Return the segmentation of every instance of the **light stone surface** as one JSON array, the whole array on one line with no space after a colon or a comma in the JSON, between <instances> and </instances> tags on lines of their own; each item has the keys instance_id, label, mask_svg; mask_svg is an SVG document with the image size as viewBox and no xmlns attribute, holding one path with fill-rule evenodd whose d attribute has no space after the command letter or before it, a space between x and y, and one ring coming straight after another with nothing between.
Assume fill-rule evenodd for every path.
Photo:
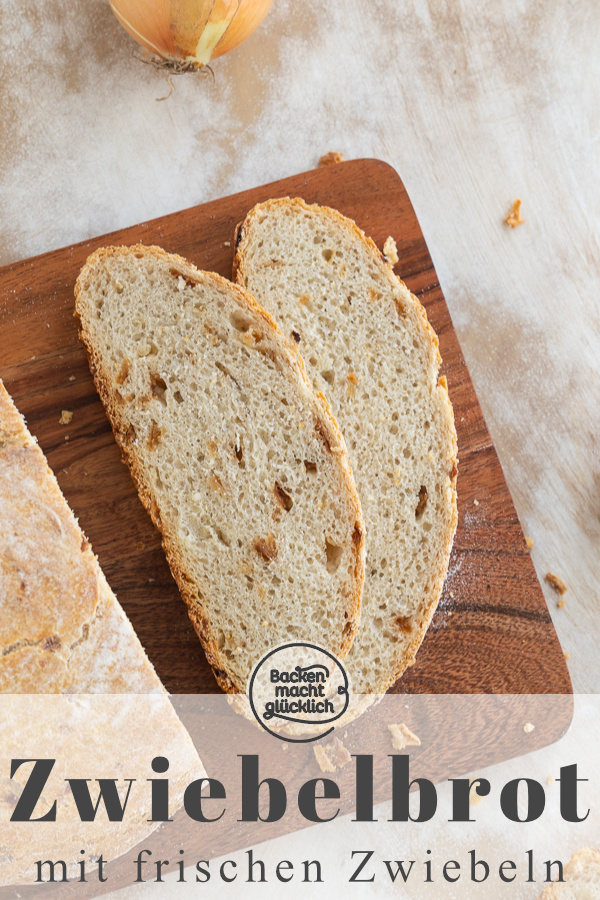
<instances>
[{"instance_id":1,"label":"light stone surface","mask_svg":"<svg viewBox=\"0 0 600 900\"><path fill-rule=\"evenodd\" d=\"M478 0L302 0L277 0L265 23L247 43L214 65L214 78L176 77L171 97L164 75L134 59L130 42L104 0L44 1L4 0L0 5L0 264L10 262L313 167L327 150L341 151L346 158L379 157L393 164L406 184L430 248L467 361L526 534L535 539L532 555L540 579L551 569L570 587L562 610L549 586L543 587L578 691L599 691L600 591L600 176L600 8L595 0L506 0L484 5ZM522 197L524 225L512 231L502 221L515 197ZM486 497L482 497L472 515L486 516Z\"/></svg>"}]
</instances>

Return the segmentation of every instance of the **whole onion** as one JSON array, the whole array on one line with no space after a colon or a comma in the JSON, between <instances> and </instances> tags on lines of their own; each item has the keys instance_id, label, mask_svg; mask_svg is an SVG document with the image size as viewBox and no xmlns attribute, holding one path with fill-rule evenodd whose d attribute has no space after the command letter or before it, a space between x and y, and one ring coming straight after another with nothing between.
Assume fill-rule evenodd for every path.
<instances>
[{"instance_id":1,"label":"whole onion","mask_svg":"<svg viewBox=\"0 0 600 900\"><path fill-rule=\"evenodd\" d=\"M176 71L194 70L207 65L211 60L224 54L241 44L263 21L274 0L110 0L110 5L119 22L140 45L159 59L162 65Z\"/></svg>"}]
</instances>

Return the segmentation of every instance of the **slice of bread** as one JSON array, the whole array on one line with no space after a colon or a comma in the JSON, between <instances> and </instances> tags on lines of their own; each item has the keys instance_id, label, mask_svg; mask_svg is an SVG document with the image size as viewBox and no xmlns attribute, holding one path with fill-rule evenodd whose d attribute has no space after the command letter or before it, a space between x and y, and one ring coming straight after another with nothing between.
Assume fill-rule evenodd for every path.
<instances>
[{"instance_id":1,"label":"slice of bread","mask_svg":"<svg viewBox=\"0 0 600 900\"><path fill-rule=\"evenodd\" d=\"M549 886L542 892L540 900L600 900L600 851L596 849L583 849L574 853L565 867L563 872L564 882L558 882Z\"/></svg>"},{"instance_id":2,"label":"slice of bread","mask_svg":"<svg viewBox=\"0 0 600 900\"><path fill-rule=\"evenodd\" d=\"M457 453L453 413L444 378L437 378L441 359L436 336L429 324L423 307L398 278L373 242L351 221L332 209L307 205L303 200L285 198L256 205L238 229L233 276L265 307L304 356L314 387L325 392L346 440L362 504L366 527L367 561L360 630L346 661L355 692L379 694L394 683L414 658L435 609L444 580L457 521L456 493Z\"/></svg>"},{"instance_id":3,"label":"slice of bread","mask_svg":"<svg viewBox=\"0 0 600 900\"><path fill-rule=\"evenodd\" d=\"M364 542L361 510L343 439L324 398L312 390L300 354L289 347L273 321L248 294L216 274L201 272L182 258L142 245L130 248L104 248L91 255L79 276L75 290L77 315L97 387L143 502L161 531L166 555L219 684L228 692L244 692L253 666L270 648L296 639L309 640L345 657L358 627L364 571Z\"/></svg>"}]
</instances>

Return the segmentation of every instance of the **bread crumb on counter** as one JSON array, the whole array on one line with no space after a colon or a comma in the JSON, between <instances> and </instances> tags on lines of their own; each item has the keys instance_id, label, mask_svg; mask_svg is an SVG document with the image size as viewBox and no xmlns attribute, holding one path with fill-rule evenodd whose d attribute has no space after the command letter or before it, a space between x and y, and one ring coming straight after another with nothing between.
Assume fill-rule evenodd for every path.
<instances>
[{"instance_id":1,"label":"bread crumb on counter","mask_svg":"<svg viewBox=\"0 0 600 900\"><path fill-rule=\"evenodd\" d=\"M562 609L566 604L567 601L565 600L559 600L557 603L557 607L558 609Z\"/></svg>"},{"instance_id":2,"label":"bread crumb on counter","mask_svg":"<svg viewBox=\"0 0 600 900\"><path fill-rule=\"evenodd\" d=\"M469 780L469 785L470 789L469 794L469 804L474 806L479 804L483 798L476 790L471 790L471 788L474 784L474 783L479 781L479 778L476 776Z\"/></svg>"},{"instance_id":3,"label":"bread crumb on counter","mask_svg":"<svg viewBox=\"0 0 600 900\"><path fill-rule=\"evenodd\" d=\"M351 755L340 740L335 738L330 742L323 745L315 745L313 749L315 756L320 768L324 772L334 772L337 768L341 768L351 761Z\"/></svg>"},{"instance_id":4,"label":"bread crumb on counter","mask_svg":"<svg viewBox=\"0 0 600 900\"><path fill-rule=\"evenodd\" d=\"M521 218L520 209L521 211L521 201L518 197L513 203L509 212L504 220L507 225L512 228L515 228L524 223L526 221Z\"/></svg>"},{"instance_id":5,"label":"bread crumb on counter","mask_svg":"<svg viewBox=\"0 0 600 900\"><path fill-rule=\"evenodd\" d=\"M392 236L388 236L383 246L383 253L392 265L396 265L399 260L397 249L397 244Z\"/></svg>"},{"instance_id":6,"label":"bread crumb on counter","mask_svg":"<svg viewBox=\"0 0 600 900\"><path fill-rule=\"evenodd\" d=\"M330 151L320 157L319 166L322 167L336 164L340 163L345 159L342 153Z\"/></svg>"},{"instance_id":7,"label":"bread crumb on counter","mask_svg":"<svg viewBox=\"0 0 600 900\"><path fill-rule=\"evenodd\" d=\"M534 539L528 536L525 536L526 545L529 550L533 549L535 543Z\"/></svg>"},{"instance_id":8,"label":"bread crumb on counter","mask_svg":"<svg viewBox=\"0 0 600 900\"><path fill-rule=\"evenodd\" d=\"M535 726L531 723L526 723L524 727L524 732L527 734L531 733L535 728Z\"/></svg>"},{"instance_id":9,"label":"bread crumb on counter","mask_svg":"<svg viewBox=\"0 0 600 900\"><path fill-rule=\"evenodd\" d=\"M566 593L568 589L566 585L560 577L551 572L547 572L545 576L545 581L558 593L562 596Z\"/></svg>"},{"instance_id":10,"label":"bread crumb on counter","mask_svg":"<svg viewBox=\"0 0 600 900\"><path fill-rule=\"evenodd\" d=\"M394 724L387 725L391 735L393 748L397 750L402 750L409 746L421 746L421 740L404 723Z\"/></svg>"},{"instance_id":11,"label":"bread crumb on counter","mask_svg":"<svg viewBox=\"0 0 600 900\"><path fill-rule=\"evenodd\" d=\"M67 425L71 423L73 416L73 412L66 410L62 410L59 422L60 425Z\"/></svg>"}]
</instances>

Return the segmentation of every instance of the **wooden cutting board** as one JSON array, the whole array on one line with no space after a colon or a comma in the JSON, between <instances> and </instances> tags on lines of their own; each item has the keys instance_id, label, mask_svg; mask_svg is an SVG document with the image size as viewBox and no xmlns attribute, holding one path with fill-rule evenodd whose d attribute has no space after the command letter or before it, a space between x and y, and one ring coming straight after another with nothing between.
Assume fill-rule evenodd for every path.
<instances>
[{"instance_id":1,"label":"wooden cutting board","mask_svg":"<svg viewBox=\"0 0 600 900\"><path fill-rule=\"evenodd\" d=\"M416 693L570 693L571 687L568 672L503 474L480 409L418 221L398 174L385 163L374 160L357 160L305 173L14 264L0 270L0 375L45 453L102 566L167 689L173 693L219 692L166 564L158 536L138 498L114 440L90 374L73 315L73 285L88 254L104 244L154 243L189 258L199 267L231 276L234 227L257 201L289 195L332 206L351 217L381 246L389 234L396 239L400 260L395 269L421 301L440 340L440 350L455 412L459 451L459 523L443 597L415 664L392 690ZM63 409L74 413L68 426L59 423ZM556 737L567 723L557 723Z\"/></svg>"}]
</instances>

